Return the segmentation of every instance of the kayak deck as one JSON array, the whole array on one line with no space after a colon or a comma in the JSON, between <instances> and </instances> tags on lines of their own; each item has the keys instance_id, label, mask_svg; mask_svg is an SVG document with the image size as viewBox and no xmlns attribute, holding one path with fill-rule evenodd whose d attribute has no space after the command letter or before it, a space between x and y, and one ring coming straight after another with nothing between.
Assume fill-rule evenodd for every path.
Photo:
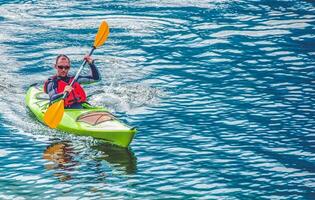
<instances>
[{"instance_id":1,"label":"kayak deck","mask_svg":"<svg viewBox=\"0 0 315 200\"><path fill-rule=\"evenodd\" d=\"M84 109L65 109L63 117L56 129L71 133L82 136L90 136L94 138L99 139L105 140L122 147L128 147L132 140L137 130L125 124L120 121L110 113L107 109L100 107L94 107L87 104L83 104ZM43 92L37 85L32 85L28 90L26 96L26 104L27 106L41 123L43 123L44 114L49 106L49 102L48 95Z\"/></svg>"}]
</instances>

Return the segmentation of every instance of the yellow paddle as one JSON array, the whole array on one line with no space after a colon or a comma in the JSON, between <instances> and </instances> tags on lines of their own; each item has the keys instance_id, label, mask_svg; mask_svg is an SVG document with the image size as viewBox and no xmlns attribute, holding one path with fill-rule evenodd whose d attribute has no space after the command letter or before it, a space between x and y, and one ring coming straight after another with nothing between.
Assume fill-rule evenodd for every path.
<instances>
[{"instance_id":1,"label":"yellow paddle","mask_svg":"<svg viewBox=\"0 0 315 200\"><path fill-rule=\"evenodd\" d=\"M51 128L56 128L60 122L63 116L64 112L64 99L66 98L67 94L68 93L65 93L62 98L58 101L54 103L49 107L44 115L44 122ZM95 38L93 46L88 56L92 55L93 51L97 48L104 44L109 34L109 29L108 24L104 21L102 21ZM87 62L85 59L81 66L73 80L70 84L71 87L73 84L77 79L80 73Z\"/></svg>"}]
</instances>

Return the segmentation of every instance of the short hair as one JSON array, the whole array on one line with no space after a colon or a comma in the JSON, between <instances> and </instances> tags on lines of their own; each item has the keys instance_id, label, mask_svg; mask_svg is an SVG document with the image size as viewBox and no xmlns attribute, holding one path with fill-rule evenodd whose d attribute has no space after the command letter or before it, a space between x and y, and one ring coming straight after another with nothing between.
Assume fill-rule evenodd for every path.
<instances>
[{"instance_id":1,"label":"short hair","mask_svg":"<svg viewBox=\"0 0 315 200\"><path fill-rule=\"evenodd\" d=\"M70 60L68 56L64 54L59 54L56 58L55 64L57 64L58 60L63 57L64 58L66 58L69 62L70 64Z\"/></svg>"}]
</instances>

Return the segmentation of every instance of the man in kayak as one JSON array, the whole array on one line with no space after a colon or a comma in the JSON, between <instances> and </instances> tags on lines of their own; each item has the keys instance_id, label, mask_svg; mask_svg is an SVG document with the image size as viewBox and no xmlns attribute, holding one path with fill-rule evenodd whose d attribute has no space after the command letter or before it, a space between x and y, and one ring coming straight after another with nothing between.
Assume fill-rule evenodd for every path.
<instances>
[{"instance_id":1,"label":"man in kayak","mask_svg":"<svg viewBox=\"0 0 315 200\"><path fill-rule=\"evenodd\" d=\"M44 87L44 91L48 94L50 98L50 103L62 97L64 93L69 93L65 99L65 108L79 109L82 108L82 103L85 103L87 100L86 94L80 83L90 83L95 82L100 80L99 72L94 64L94 60L89 56L85 56L84 58L89 65L91 71L90 75L83 76L79 76L76 82L71 87L70 84L74 77L68 75L71 66L69 57L63 54L57 56L55 66L56 71L56 75L51 77L45 82Z\"/></svg>"}]
</instances>

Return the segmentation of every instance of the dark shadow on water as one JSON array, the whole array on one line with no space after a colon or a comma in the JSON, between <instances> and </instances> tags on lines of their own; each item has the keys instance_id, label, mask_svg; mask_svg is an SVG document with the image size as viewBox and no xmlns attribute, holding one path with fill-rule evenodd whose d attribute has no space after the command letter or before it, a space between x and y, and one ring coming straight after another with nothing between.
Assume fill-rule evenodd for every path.
<instances>
[{"instance_id":1,"label":"dark shadow on water","mask_svg":"<svg viewBox=\"0 0 315 200\"><path fill-rule=\"evenodd\" d=\"M107 162L117 170L126 174L135 174L137 170L137 161L136 157L133 152L129 149L123 148L107 143L101 143L90 147L92 148L102 153L101 154L101 155L95 158L96 159L100 161L103 160Z\"/></svg>"}]
</instances>

